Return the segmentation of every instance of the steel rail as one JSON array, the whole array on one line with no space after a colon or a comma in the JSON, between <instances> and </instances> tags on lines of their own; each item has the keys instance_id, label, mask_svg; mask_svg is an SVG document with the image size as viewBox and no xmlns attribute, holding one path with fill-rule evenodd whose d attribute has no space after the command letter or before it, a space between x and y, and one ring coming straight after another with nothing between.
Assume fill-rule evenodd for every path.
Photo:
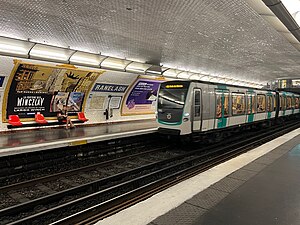
<instances>
[{"instance_id":1,"label":"steel rail","mask_svg":"<svg viewBox=\"0 0 300 225\"><path fill-rule=\"evenodd\" d=\"M189 168L182 170L154 182L145 185L125 194L111 200L94 206L55 222L51 223L52 225L65 224L71 224L75 223L79 225L82 224L93 224L100 220L113 214L121 210L137 203L148 198L157 193L161 192L167 188L172 186L198 174L211 168L219 164L237 156L254 148L254 146L258 146L279 136L283 134L291 131L300 127L299 123L286 128L279 131L273 130L259 139L252 142L231 150L230 151L226 151L222 154L215 155L217 157L210 158L197 165L194 165Z\"/></svg>"},{"instance_id":2,"label":"steel rail","mask_svg":"<svg viewBox=\"0 0 300 225\"><path fill-rule=\"evenodd\" d=\"M53 213L68 209L74 206L80 202L83 202L90 198L94 198L104 193L115 192L120 189L125 189L126 185L130 185L138 183L143 183L144 180L149 179L151 180L150 177L156 176L160 173L169 171L169 173L177 167L182 166L189 166L183 170L188 170L195 167L194 163L198 160L199 162L203 161L203 157L207 156L209 162L214 161L212 160L218 161L216 157L212 157L211 153L212 154L217 154L219 158L221 157L218 153L221 151L225 151L226 154L230 154L236 152L236 148L234 148L235 145L239 147L240 155L242 151L245 151L245 146L249 146L246 149L247 151L252 146L254 141L257 144L261 143L263 138L270 140L270 136L274 137L276 131L282 130L280 126L278 128L269 132L266 132L243 141L232 145L227 146L221 149L216 149L212 152L208 152L198 155L192 159L182 161L175 165L168 166L143 176L124 182L113 187L108 188L99 192L99 191L87 196L84 196L83 198L72 201L40 213L38 214L27 217L13 223L11 224L18 224L30 221L36 220L43 217L52 211ZM102 208L100 211L106 211L111 208L118 208L116 205L113 207L111 201L107 201L104 205L108 206L106 210L103 210L103 206L104 202L100 204ZM167 176L178 176L179 171L175 173ZM300 126L297 122L297 125L294 125L293 128L288 128L290 130ZM203 163L198 164L197 168L202 166L203 168ZM66 222L62 220L58 223L63 223ZM152 165L148 165L150 169L155 163ZM112 200L118 199L120 197L116 197ZM120 173L116 177L121 177ZM121 195L123 198L123 195L126 196L126 193ZM137 191L140 187L136 187ZM234 150L227 150L231 148ZM286 132L287 128L283 131ZM242 147L239 146L243 143ZM259 136L260 140L257 140ZM145 166L143 169L146 170ZM76 214L78 217L79 213ZM107 203L110 202L110 204ZM95 211L95 209L92 210Z\"/></svg>"},{"instance_id":3,"label":"steel rail","mask_svg":"<svg viewBox=\"0 0 300 225\"><path fill-rule=\"evenodd\" d=\"M12 190L21 189L26 187L33 186L40 183L51 181L57 179L61 177L74 175L80 173L78 172L83 172L95 169L96 168L103 167L113 163L119 162L128 159L145 155L156 152L162 151L162 150L167 148L168 147L164 146L160 148L157 148L143 152L138 153L118 158L107 161L101 162L94 164L74 169L69 170L38 178L29 180L22 182L0 187L0 193L7 192Z\"/></svg>"}]
</instances>

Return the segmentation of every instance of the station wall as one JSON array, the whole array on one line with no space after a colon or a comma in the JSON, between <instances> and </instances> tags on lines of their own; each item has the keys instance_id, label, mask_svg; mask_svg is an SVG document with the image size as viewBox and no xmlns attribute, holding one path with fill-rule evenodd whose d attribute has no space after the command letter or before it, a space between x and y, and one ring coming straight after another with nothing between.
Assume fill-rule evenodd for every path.
<instances>
[{"instance_id":1,"label":"station wall","mask_svg":"<svg viewBox=\"0 0 300 225\"><path fill-rule=\"evenodd\" d=\"M69 111L74 111L74 119L76 114L75 111L83 111L89 120L86 124L92 124L116 122L135 120L154 119L155 104L157 91L159 84L164 80L159 80L148 76L124 72L98 69L68 65L59 65L55 63L26 59L20 59L4 56L0 56L0 102L1 106L0 115L2 119L0 123L0 131L7 131L7 119L9 114L18 114L22 122L33 122L35 113L39 111L44 114L47 120L56 120L56 111L64 104L68 104ZM25 102L29 98L42 99L43 105L38 106L26 106ZM35 71L32 77L23 76L26 65ZM21 79L19 69L23 73ZM32 79L32 82L28 82L28 79ZM85 82L85 85L78 85ZM76 106L76 110L71 103ZM77 80L73 82L72 78Z\"/></svg>"}]
</instances>

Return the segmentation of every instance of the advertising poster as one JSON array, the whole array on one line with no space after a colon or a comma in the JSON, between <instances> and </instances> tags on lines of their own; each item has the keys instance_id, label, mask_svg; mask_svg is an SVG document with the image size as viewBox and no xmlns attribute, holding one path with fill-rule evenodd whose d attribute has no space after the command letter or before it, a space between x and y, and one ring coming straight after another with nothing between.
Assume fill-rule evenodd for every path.
<instances>
[{"instance_id":1,"label":"advertising poster","mask_svg":"<svg viewBox=\"0 0 300 225\"><path fill-rule=\"evenodd\" d=\"M52 96L53 95L47 94L33 94L30 93L26 94L15 94L15 98L11 99L10 103L14 106L13 109L13 113L18 115L20 116L33 115L37 112L42 112L51 110L50 109L50 104Z\"/></svg>"},{"instance_id":2,"label":"advertising poster","mask_svg":"<svg viewBox=\"0 0 300 225\"><path fill-rule=\"evenodd\" d=\"M53 95L52 99L50 112L57 112L63 109L63 105L67 105L68 97L69 93L65 92L57 92L57 94L55 95Z\"/></svg>"},{"instance_id":3,"label":"advertising poster","mask_svg":"<svg viewBox=\"0 0 300 225\"><path fill-rule=\"evenodd\" d=\"M164 81L160 80L138 79L137 81L129 93L126 97L122 107L122 115L130 115L147 114L151 114L155 112L155 107L157 94L159 87L160 83Z\"/></svg>"},{"instance_id":4,"label":"advertising poster","mask_svg":"<svg viewBox=\"0 0 300 225\"><path fill-rule=\"evenodd\" d=\"M7 86L6 93L6 105L2 106L6 109L6 115L3 116L3 120L12 114L19 115L20 118L33 118L32 114L36 112L42 113L46 117L56 117L56 112L61 108L63 104L67 104L72 111L76 112L82 109L84 97L92 87L101 72L94 72L81 70L60 66L37 65L18 61L14 68L10 78L10 82Z\"/></svg>"},{"instance_id":5,"label":"advertising poster","mask_svg":"<svg viewBox=\"0 0 300 225\"><path fill-rule=\"evenodd\" d=\"M73 112L80 112L81 110L82 102L83 104L84 93L80 92L71 92L68 99L68 111Z\"/></svg>"},{"instance_id":6,"label":"advertising poster","mask_svg":"<svg viewBox=\"0 0 300 225\"><path fill-rule=\"evenodd\" d=\"M121 96L113 96L115 97L111 97L110 100L109 104L109 108L114 109L118 109L120 107L120 103L122 98Z\"/></svg>"}]
</instances>

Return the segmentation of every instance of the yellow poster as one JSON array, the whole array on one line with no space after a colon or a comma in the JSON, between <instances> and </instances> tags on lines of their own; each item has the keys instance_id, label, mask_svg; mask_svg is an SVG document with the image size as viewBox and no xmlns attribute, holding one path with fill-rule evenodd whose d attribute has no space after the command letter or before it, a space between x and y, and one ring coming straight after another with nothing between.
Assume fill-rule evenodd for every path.
<instances>
[{"instance_id":1,"label":"yellow poster","mask_svg":"<svg viewBox=\"0 0 300 225\"><path fill-rule=\"evenodd\" d=\"M104 72L100 71L91 71L79 69L73 66L67 65L60 65L56 66L35 64L16 61L15 66L11 74L10 79L6 88L6 92L5 101L3 103L3 109L6 109L3 114L3 120L7 119L9 115L19 115L20 118L32 118L35 113L39 112L43 114L47 117L51 117L55 116L57 111L62 108L63 104L67 105L71 113L81 111L85 106L85 98L100 74Z\"/></svg>"}]
</instances>

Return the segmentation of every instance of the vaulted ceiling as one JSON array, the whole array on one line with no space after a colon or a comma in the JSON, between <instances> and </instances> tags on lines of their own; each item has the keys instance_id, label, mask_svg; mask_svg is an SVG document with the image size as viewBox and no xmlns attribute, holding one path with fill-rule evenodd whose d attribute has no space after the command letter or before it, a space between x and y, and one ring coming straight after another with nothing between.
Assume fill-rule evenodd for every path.
<instances>
[{"instance_id":1,"label":"vaulted ceiling","mask_svg":"<svg viewBox=\"0 0 300 225\"><path fill-rule=\"evenodd\" d=\"M300 53L251 7L243 0L136 0L12 0L1 0L0 15L0 36L31 40L37 42L80 50L133 60L141 61L189 71L210 73L210 74L263 83L281 77L299 77L300 65Z\"/></svg>"}]
</instances>

